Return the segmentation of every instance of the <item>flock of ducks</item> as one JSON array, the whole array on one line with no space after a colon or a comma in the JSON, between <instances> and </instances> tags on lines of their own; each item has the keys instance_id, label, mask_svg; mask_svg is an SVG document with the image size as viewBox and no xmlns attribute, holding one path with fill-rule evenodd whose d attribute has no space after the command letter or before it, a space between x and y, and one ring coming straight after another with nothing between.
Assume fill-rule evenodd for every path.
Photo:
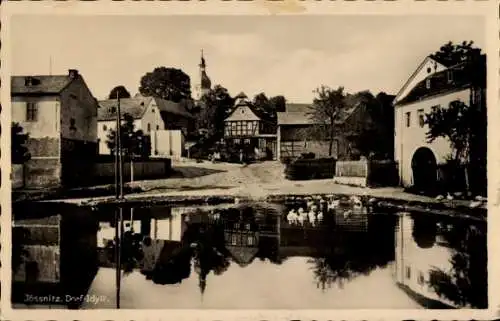
<instances>
[{"instance_id":1,"label":"flock of ducks","mask_svg":"<svg viewBox=\"0 0 500 321\"><path fill-rule=\"evenodd\" d=\"M480 196L476 196L475 199L470 202L469 205L470 208L477 208L483 205L484 205L487 200L485 197ZM446 200L451 202L451 201L455 200L455 196L449 193L448 192L446 196L440 195L438 195L435 199L438 201L442 201ZM460 193L456 193L457 198L459 198L463 195Z\"/></svg>"},{"instance_id":2,"label":"flock of ducks","mask_svg":"<svg viewBox=\"0 0 500 321\"><path fill-rule=\"evenodd\" d=\"M324 218L324 213L334 210L340 207L341 201L331 196L326 200L321 197L317 197L316 201L311 197L305 198L306 202L305 207L299 207L298 209L292 208L288 213L286 217L287 220L290 225L294 225L303 226L307 222L314 226L318 223L322 222ZM352 214L353 210L359 210L363 208L363 203L358 196L350 196L349 202L351 205L352 209L346 210L343 214L344 218L349 218ZM319 206L317 205L319 200Z\"/></svg>"}]
</instances>

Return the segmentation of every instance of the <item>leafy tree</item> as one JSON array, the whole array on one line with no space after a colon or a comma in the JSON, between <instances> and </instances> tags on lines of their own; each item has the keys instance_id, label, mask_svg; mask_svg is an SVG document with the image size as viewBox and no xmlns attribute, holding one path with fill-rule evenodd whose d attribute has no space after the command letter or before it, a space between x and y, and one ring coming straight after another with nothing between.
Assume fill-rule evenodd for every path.
<instances>
[{"instance_id":1,"label":"leafy tree","mask_svg":"<svg viewBox=\"0 0 500 321\"><path fill-rule=\"evenodd\" d=\"M347 95L354 98L353 103L364 102L368 119L362 119L361 122L357 127L357 133L352 140L360 154L369 157L387 159L393 157L394 139L394 114L391 100L395 97L380 92L375 98L369 91L358 93L354 95Z\"/></svg>"},{"instance_id":2,"label":"leafy tree","mask_svg":"<svg viewBox=\"0 0 500 321\"><path fill-rule=\"evenodd\" d=\"M181 70L180 69L163 67L157 67L151 72L146 73L141 79L139 90L142 95L147 96L152 96L176 102L179 102L184 99L191 99L191 92L190 77Z\"/></svg>"},{"instance_id":3,"label":"leafy tree","mask_svg":"<svg viewBox=\"0 0 500 321\"><path fill-rule=\"evenodd\" d=\"M254 97L253 101L253 105L270 119L272 120L277 118L277 112L281 112L285 111L286 107L286 101L284 96L276 96L269 98L264 94L266 93L261 92Z\"/></svg>"},{"instance_id":4,"label":"leafy tree","mask_svg":"<svg viewBox=\"0 0 500 321\"><path fill-rule=\"evenodd\" d=\"M343 118L346 108L346 97L343 86L336 89L333 89L323 85L314 91L316 95L313 101L313 103L308 114L315 124L312 134L317 138L329 140L329 155L332 156L333 150L333 143L338 132L337 122Z\"/></svg>"},{"instance_id":5,"label":"leafy tree","mask_svg":"<svg viewBox=\"0 0 500 321\"><path fill-rule=\"evenodd\" d=\"M282 112L286 111L286 100L284 96L280 95L272 97L269 99L269 103L276 112Z\"/></svg>"},{"instance_id":6,"label":"leafy tree","mask_svg":"<svg viewBox=\"0 0 500 321\"><path fill-rule=\"evenodd\" d=\"M224 121L231 111L234 104L234 100L230 95L227 89L219 85L217 85L201 98L201 106L199 113L196 116L196 123L198 131L203 131L205 134L203 139L217 140L223 137L224 131Z\"/></svg>"},{"instance_id":7,"label":"leafy tree","mask_svg":"<svg viewBox=\"0 0 500 321\"><path fill-rule=\"evenodd\" d=\"M144 134L142 130L135 130L134 120L132 116L127 113L123 115L123 121L120 128L121 133L120 137L121 139L122 155L126 156L130 158L138 156L143 157L148 157L150 154L150 149L149 142L147 138ZM116 146L115 142L116 136L116 132L114 129L110 129L108 133L106 143L112 154L115 155L116 151Z\"/></svg>"},{"instance_id":8,"label":"leafy tree","mask_svg":"<svg viewBox=\"0 0 500 321\"><path fill-rule=\"evenodd\" d=\"M28 138L29 140L29 135L23 132L23 128L17 123L12 123L11 128L11 160L13 164L23 164L29 160L31 156L26 145Z\"/></svg>"},{"instance_id":9,"label":"leafy tree","mask_svg":"<svg viewBox=\"0 0 500 321\"><path fill-rule=\"evenodd\" d=\"M127 89L122 85L121 85L113 88L110 92L108 99L126 98L130 98L131 96L131 95Z\"/></svg>"},{"instance_id":10,"label":"leafy tree","mask_svg":"<svg viewBox=\"0 0 500 321\"><path fill-rule=\"evenodd\" d=\"M451 161L459 167L469 162L471 146L471 142L475 141L479 141L484 133L482 129L486 123L483 114L475 104L469 106L460 100L456 100L451 102L447 108L438 107L426 115L425 122L429 128L426 134L428 142L431 143L440 138L444 138L448 140L453 151ZM465 166L466 183L468 186L468 174L467 169Z\"/></svg>"},{"instance_id":11,"label":"leafy tree","mask_svg":"<svg viewBox=\"0 0 500 321\"><path fill-rule=\"evenodd\" d=\"M450 66L458 64L464 62L469 61L473 61L481 56L481 49L473 47L473 41L464 41L460 44L455 44L450 41L441 47L440 50L431 55L431 57L442 63L446 66Z\"/></svg>"}]
</instances>

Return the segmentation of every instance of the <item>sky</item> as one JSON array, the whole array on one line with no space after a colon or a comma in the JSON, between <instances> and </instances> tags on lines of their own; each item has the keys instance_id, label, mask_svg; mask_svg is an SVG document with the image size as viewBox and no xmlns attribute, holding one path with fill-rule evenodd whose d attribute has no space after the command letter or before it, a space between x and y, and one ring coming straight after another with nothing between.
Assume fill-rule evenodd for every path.
<instances>
[{"instance_id":1,"label":"sky","mask_svg":"<svg viewBox=\"0 0 500 321\"><path fill-rule=\"evenodd\" d=\"M313 90L321 85L333 87L343 86L350 93L365 90L396 94L423 59L448 41L473 40L476 45L485 50L485 21L480 16L360 16L314 16L310 15L270 16L55 16L16 16L12 18L11 33L12 75L25 75L66 74L68 69L79 69L96 99L105 99L114 86L123 85L134 95L138 90L141 76L159 66L179 68L191 77L192 88L198 82L200 53L203 48L208 73L213 85L219 84L227 88L233 96L243 91L249 98L263 91L267 96L284 95L289 102L310 103L314 97Z\"/></svg>"}]
</instances>

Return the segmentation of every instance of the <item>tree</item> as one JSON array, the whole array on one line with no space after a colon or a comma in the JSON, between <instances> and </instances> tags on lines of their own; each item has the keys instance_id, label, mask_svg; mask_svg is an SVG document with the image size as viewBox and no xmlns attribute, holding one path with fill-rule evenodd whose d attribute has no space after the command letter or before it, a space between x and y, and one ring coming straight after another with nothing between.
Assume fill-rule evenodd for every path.
<instances>
[{"instance_id":1,"label":"tree","mask_svg":"<svg viewBox=\"0 0 500 321\"><path fill-rule=\"evenodd\" d=\"M149 142L147 138L144 134L142 130L135 130L134 120L132 116L127 113L123 115L122 123L120 128L121 134L121 139L122 155L132 158L137 156L144 157L148 157L150 154L150 149ZM108 147L111 151L113 155L116 153L116 146L115 142L116 136L116 132L114 129L110 129L108 133L106 143Z\"/></svg>"},{"instance_id":2,"label":"tree","mask_svg":"<svg viewBox=\"0 0 500 321\"><path fill-rule=\"evenodd\" d=\"M152 96L176 102L179 102L184 99L191 99L191 90L190 77L181 70L180 69L163 67L157 67L151 72L146 73L141 79L139 90L142 95L147 96Z\"/></svg>"},{"instance_id":3,"label":"tree","mask_svg":"<svg viewBox=\"0 0 500 321\"><path fill-rule=\"evenodd\" d=\"M277 119L277 112L281 112L285 111L286 107L286 101L284 96L276 96L269 98L265 95L266 94L262 92L254 96L253 104L257 109L263 113L270 119Z\"/></svg>"},{"instance_id":4,"label":"tree","mask_svg":"<svg viewBox=\"0 0 500 321\"><path fill-rule=\"evenodd\" d=\"M333 89L323 85L314 91L317 96L314 98L313 103L308 114L315 124L316 124L313 129L313 135L320 139L325 139L329 141L329 155L332 156L333 150L333 143L338 129L336 125L344 116L346 107L346 97L343 86L336 89Z\"/></svg>"},{"instance_id":5,"label":"tree","mask_svg":"<svg viewBox=\"0 0 500 321\"><path fill-rule=\"evenodd\" d=\"M108 99L126 98L130 98L131 96L131 95L127 89L122 85L121 85L113 88L110 92Z\"/></svg>"},{"instance_id":6,"label":"tree","mask_svg":"<svg viewBox=\"0 0 500 321\"><path fill-rule=\"evenodd\" d=\"M456 100L451 102L447 108L438 107L426 115L424 122L428 125L429 128L426 134L427 140L430 144L438 138L444 138L448 140L453 151L451 162L459 167L469 162L470 158L471 142L481 140L480 135L484 134L483 128L486 124L483 114L475 104L467 105L463 101ZM469 189L468 182L468 175L467 168L464 167L467 189Z\"/></svg>"},{"instance_id":7,"label":"tree","mask_svg":"<svg viewBox=\"0 0 500 321\"><path fill-rule=\"evenodd\" d=\"M224 131L224 121L231 111L234 104L234 100L230 95L227 89L219 85L217 85L201 98L201 104L202 106L199 112L196 116L196 126L198 131L202 130L206 133L204 139L217 140L223 137Z\"/></svg>"},{"instance_id":8,"label":"tree","mask_svg":"<svg viewBox=\"0 0 500 321\"><path fill-rule=\"evenodd\" d=\"M473 47L473 41L464 41L460 44L454 44L450 41L441 47L440 50L431 55L431 57L446 66L450 66L458 64L464 62L469 61L473 61L481 56L481 49Z\"/></svg>"},{"instance_id":9,"label":"tree","mask_svg":"<svg viewBox=\"0 0 500 321\"><path fill-rule=\"evenodd\" d=\"M384 93L380 93L375 97L368 90L354 95L347 95L353 98L350 105L362 102L365 106L366 116L357 127L357 135L354 136L353 142L356 146L356 148L363 156L379 159L387 159L393 157L394 141L394 114L392 104L393 97Z\"/></svg>"},{"instance_id":10,"label":"tree","mask_svg":"<svg viewBox=\"0 0 500 321\"><path fill-rule=\"evenodd\" d=\"M286 100L284 96L280 95L272 97L269 99L269 103L275 112L285 112L286 110Z\"/></svg>"},{"instance_id":11,"label":"tree","mask_svg":"<svg viewBox=\"0 0 500 321\"><path fill-rule=\"evenodd\" d=\"M11 162L14 164L23 164L28 161L31 157L26 144L29 138L28 134L23 132L23 128L17 123L12 123L11 128Z\"/></svg>"}]
</instances>

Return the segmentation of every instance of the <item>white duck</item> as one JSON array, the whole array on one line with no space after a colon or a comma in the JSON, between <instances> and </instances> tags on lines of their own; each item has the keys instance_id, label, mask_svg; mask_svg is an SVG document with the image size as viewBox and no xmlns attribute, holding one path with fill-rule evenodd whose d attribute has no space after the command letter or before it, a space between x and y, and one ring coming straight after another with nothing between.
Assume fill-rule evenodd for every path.
<instances>
[{"instance_id":1,"label":"white duck","mask_svg":"<svg viewBox=\"0 0 500 321\"><path fill-rule=\"evenodd\" d=\"M444 196L442 195L438 195L435 199L438 201L440 201L444 199Z\"/></svg>"},{"instance_id":2,"label":"white duck","mask_svg":"<svg viewBox=\"0 0 500 321\"><path fill-rule=\"evenodd\" d=\"M484 202L480 201L475 200L477 201L472 201L469 205L470 208L476 208L480 207L483 203Z\"/></svg>"},{"instance_id":3,"label":"white duck","mask_svg":"<svg viewBox=\"0 0 500 321\"><path fill-rule=\"evenodd\" d=\"M323 212L319 212L317 216L317 218L318 222L322 222L323 218Z\"/></svg>"},{"instance_id":4,"label":"white duck","mask_svg":"<svg viewBox=\"0 0 500 321\"><path fill-rule=\"evenodd\" d=\"M454 199L453 195L452 195L449 193L447 193L447 198L446 196L447 200L449 200L450 201Z\"/></svg>"},{"instance_id":5,"label":"white duck","mask_svg":"<svg viewBox=\"0 0 500 321\"><path fill-rule=\"evenodd\" d=\"M308 214L309 221L314 227L316 219L316 215L314 211L311 210Z\"/></svg>"},{"instance_id":6,"label":"white duck","mask_svg":"<svg viewBox=\"0 0 500 321\"><path fill-rule=\"evenodd\" d=\"M340 200L335 200L335 199L330 202L329 202L327 206L328 210L333 210L339 207L340 203Z\"/></svg>"},{"instance_id":7,"label":"white duck","mask_svg":"<svg viewBox=\"0 0 500 321\"><path fill-rule=\"evenodd\" d=\"M290 210L287 216L287 220L290 225L291 223L291 225L296 223L298 219L298 216L295 210L293 209L291 210Z\"/></svg>"},{"instance_id":8,"label":"white duck","mask_svg":"<svg viewBox=\"0 0 500 321\"><path fill-rule=\"evenodd\" d=\"M314 201L310 200L307 202L307 208L309 209L314 205Z\"/></svg>"},{"instance_id":9,"label":"white duck","mask_svg":"<svg viewBox=\"0 0 500 321\"><path fill-rule=\"evenodd\" d=\"M318 210L318 206L315 204L311 206L310 210L316 212Z\"/></svg>"},{"instance_id":10,"label":"white duck","mask_svg":"<svg viewBox=\"0 0 500 321\"><path fill-rule=\"evenodd\" d=\"M352 204L353 202L353 207L356 209L360 209L364 206L363 205L360 198L356 196L352 196L351 199Z\"/></svg>"},{"instance_id":11,"label":"white duck","mask_svg":"<svg viewBox=\"0 0 500 321\"><path fill-rule=\"evenodd\" d=\"M348 210L344 211L343 215L344 219L346 219L350 217L352 213L352 210Z\"/></svg>"}]
</instances>

